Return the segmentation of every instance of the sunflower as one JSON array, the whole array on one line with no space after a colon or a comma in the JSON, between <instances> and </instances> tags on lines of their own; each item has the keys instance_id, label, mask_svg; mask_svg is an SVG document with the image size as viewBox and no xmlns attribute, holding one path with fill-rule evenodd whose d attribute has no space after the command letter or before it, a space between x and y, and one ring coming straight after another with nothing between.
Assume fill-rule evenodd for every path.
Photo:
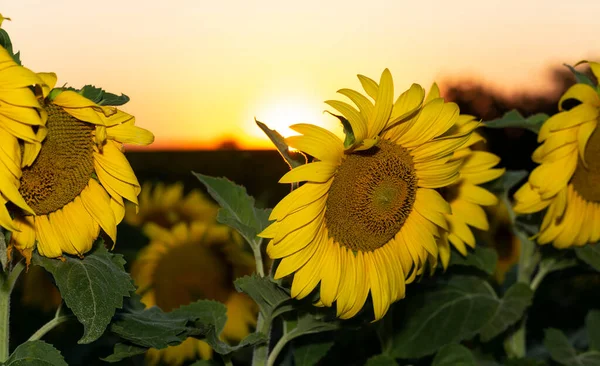
<instances>
[{"instance_id":1,"label":"sunflower","mask_svg":"<svg viewBox=\"0 0 600 366\"><path fill-rule=\"evenodd\" d=\"M494 276L496 280L500 284L504 282L507 274L513 266L517 264L520 256L521 248L521 243L518 237L512 231L512 227L508 208L504 202L500 201L494 206L486 207L490 218L490 227L487 233L487 241L492 244L498 255Z\"/></svg>"},{"instance_id":2,"label":"sunflower","mask_svg":"<svg viewBox=\"0 0 600 366\"><path fill-rule=\"evenodd\" d=\"M448 134L460 116L458 106L435 97L423 104L425 90L415 83L395 100L392 76L387 69L382 73L379 84L362 74L358 77L369 98L353 90L343 89L337 91L355 103L358 109L344 102L331 100L325 102L343 115L339 117L347 131L346 141L342 142L336 135L322 128L307 124L297 124L289 127L303 135L286 138L288 145L315 157L316 161L295 168L281 178L280 183L306 182L283 199L273 210L270 219L275 221L259 235L270 239L266 251L272 259L281 259L275 274L277 279L293 274L291 297L304 298L320 283L320 299L317 304L331 306L335 302L339 318L352 318L363 306L370 291L376 320L382 318L392 302L405 297L405 285L422 272L428 263L435 267L439 251L449 252L447 247L438 247L436 241L441 231L449 229L444 215L450 213L450 206L436 190L458 181L461 161L452 161L454 151L469 139L470 131L460 134Z\"/></svg>"},{"instance_id":3,"label":"sunflower","mask_svg":"<svg viewBox=\"0 0 600 366\"><path fill-rule=\"evenodd\" d=\"M600 112L600 98L598 90L586 84L578 83L568 89L558 102L559 112L544 123L539 132L538 141L542 143L533 153L532 159L540 165L533 170L525 184L515 194L515 212L523 214L536 212L547 208L537 239L538 244L552 243L557 249L597 242L600 238L600 131L598 127ZM596 78L600 78L600 63L588 62Z\"/></svg>"},{"instance_id":4,"label":"sunflower","mask_svg":"<svg viewBox=\"0 0 600 366\"><path fill-rule=\"evenodd\" d=\"M214 220L217 214L218 208L214 203L210 201L197 189L193 190L185 196L183 195L184 187L180 182L166 186L161 182L153 185L147 182L142 185L141 192L139 196L139 212L136 213L136 207L133 205L126 205L125 222L134 226L142 226L146 223L153 222L165 228L170 228L180 222L189 223L195 221L207 221Z\"/></svg>"},{"instance_id":5,"label":"sunflower","mask_svg":"<svg viewBox=\"0 0 600 366\"><path fill-rule=\"evenodd\" d=\"M131 273L146 307L157 306L167 312L179 307L201 299L215 300L224 303L227 308L227 321L221 337L228 342L238 342L251 332L251 328L255 326L257 310L256 304L244 294L237 292L233 285L233 279L253 273L255 267L253 256L243 250L243 243L240 237L227 227L210 222L196 222L189 223L180 223L168 229L149 222L144 229L150 239L150 244L142 250L133 264ZM180 345L161 350L152 349L147 352L147 359L150 364L157 364L161 360L171 365L181 365L187 360L199 357L206 359L211 358L212 350L207 343L193 338L189 338Z\"/></svg>"},{"instance_id":6,"label":"sunflower","mask_svg":"<svg viewBox=\"0 0 600 366\"><path fill-rule=\"evenodd\" d=\"M485 140L478 132L473 132L468 140L459 149L455 151L450 161L459 161L461 165L459 172L460 178L456 183L440 189L442 196L450 203L451 213L445 214L449 229L447 235L442 235L441 240L447 240L464 256L468 255L466 245L475 248L475 237L469 226L482 230L489 230L489 225L486 214L482 206L492 206L498 203L497 196L478 185L494 180L504 173L505 169L493 168L500 162L500 158L494 154L486 151L479 151L471 149L472 145ZM454 128L456 133L463 133L472 130L479 125L473 116L461 114L456 121ZM435 83L427 99L439 98L439 89ZM441 256L442 266L446 268L450 256Z\"/></svg>"},{"instance_id":7,"label":"sunflower","mask_svg":"<svg viewBox=\"0 0 600 366\"><path fill-rule=\"evenodd\" d=\"M15 211L12 224L14 229L9 246L18 250L29 260L36 241L39 255L52 258L59 257L66 253L80 256L91 249L93 241L99 234L101 228L115 243L116 237L116 226L123 218L125 210L123 198L136 204L140 187L132 170L122 151L122 143L150 144L154 137L150 132L134 125L134 117L113 107L100 106L72 90L53 89L57 76L52 73L41 73L37 76L42 80L40 99L44 114L47 114L45 137L38 150L34 152L35 158L30 165L23 168L19 183L19 196L31 210Z\"/></svg>"},{"instance_id":8,"label":"sunflower","mask_svg":"<svg viewBox=\"0 0 600 366\"><path fill-rule=\"evenodd\" d=\"M33 214L33 210L23 198L19 192L20 180L22 176L22 167L31 161L35 157L36 147L41 147L41 142L45 135L46 114L37 99L35 89L43 82L35 73L15 63L8 51L0 46L0 226L12 231L17 229L9 214L6 204L10 202L27 212ZM23 140L25 149L23 151L19 142Z\"/></svg>"}]
</instances>

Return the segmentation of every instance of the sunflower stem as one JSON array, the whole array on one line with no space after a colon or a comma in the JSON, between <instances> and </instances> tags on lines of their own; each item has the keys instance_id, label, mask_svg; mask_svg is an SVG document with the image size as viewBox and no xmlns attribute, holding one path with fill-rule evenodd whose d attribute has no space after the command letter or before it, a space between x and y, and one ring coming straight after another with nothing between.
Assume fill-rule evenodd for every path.
<instances>
[{"instance_id":1,"label":"sunflower stem","mask_svg":"<svg viewBox=\"0 0 600 366\"><path fill-rule=\"evenodd\" d=\"M265 319L264 315L259 310L257 321L257 331L266 335L267 339L265 343L254 346L252 362L252 366L263 366L267 361L269 348L271 319ZM261 277L265 276L264 266L262 254L262 248L263 240L261 239L256 246L252 246L256 264L256 272Z\"/></svg>"},{"instance_id":2,"label":"sunflower stem","mask_svg":"<svg viewBox=\"0 0 600 366\"><path fill-rule=\"evenodd\" d=\"M521 240L521 251L519 259L517 277L517 281L528 285L535 292L537 286L545 274L538 278L538 277L532 281L533 274L540 263L541 254L537 245L532 241L522 235L518 235ZM517 329L513 332L505 339L504 346L506 353L509 358L524 358L527 352L526 343L526 322L527 316L526 314L519 324Z\"/></svg>"},{"instance_id":3,"label":"sunflower stem","mask_svg":"<svg viewBox=\"0 0 600 366\"><path fill-rule=\"evenodd\" d=\"M0 274L1 278L0 291L0 362L3 362L7 360L9 356L9 347L10 335L9 331L10 325L10 297L15 283L25 266L22 261L19 261L12 269L7 272Z\"/></svg>"},{"instance_id":4,"label":"sunflower stem","mask_svg":"<svg viewBox=\"0 0 600 366\"><path fill-rule=\"evenodd\" d=\"M274 347L268 358L267 362L267 366L274 366L277 359L280 353L284 348L290 340L291 341L294 337L294 332L289 332L291 333L285 333L279 340Z\"/></svg>"},{"instance_id":5,"label":"sunflower stem","mask_svg":"<svg viewBox=\"0 0 600 366\"><path fill-rule=\"evenodd\" d=\"M254 346L253 356L252 361L252 366L262 366L266 364L268 356L269 343L270 339L270 322L266 320L261 312L259 312L257 322L257 331L263 334L267 335L267 339L265 343L259 344Z\"/></svg>"},{"instance_id":6,"label":"sunflower stem","mask_svg":"<svg viewBox=\"0 0 600 366\"><path fill-rule=\"evenodd\" d=\"M46 334L57 326L75 317L72 315L60 316L57 314L53 319L48 322L35 332L27 341L33 341L41 339Z\"/></svg>"},{"instance_id":7,"label":"sunflower stem","mask_svg":"<svg viewBox=\"0 0 600 366\"><path fill-rule=\"evenodd\" d=\"M261 277L265 277L264 266L261 250L262 245L262 240L261 243L253 250L256 264L256 273Z\"/></svg>"}]
</instances>

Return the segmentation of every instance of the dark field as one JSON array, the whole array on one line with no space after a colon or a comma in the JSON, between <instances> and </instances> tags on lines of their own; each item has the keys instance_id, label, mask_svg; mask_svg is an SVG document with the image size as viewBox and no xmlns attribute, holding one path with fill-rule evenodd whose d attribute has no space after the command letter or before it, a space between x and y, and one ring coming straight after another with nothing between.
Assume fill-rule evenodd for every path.
<instances>
[{"instance_id":1,"label":"dark field","mask_svg":"<svg viewBox=\"0 0 600 366\"><path fill-rule=\"evenodd\" d=\"M254 150L250 151L238 150L200 150L198 151L168 151L146 152L127 152L126 155L141 184L146 181L161 181L168 184L180 181L184 183L186 191L195 188L204 188L191 172L218 177L226 177L238 184L245 186L249 194L253 196L262 207L273 207L290 189L289 184L277 184L278 180L290 169L276 150Z\"/></svg>"}]
</instances>

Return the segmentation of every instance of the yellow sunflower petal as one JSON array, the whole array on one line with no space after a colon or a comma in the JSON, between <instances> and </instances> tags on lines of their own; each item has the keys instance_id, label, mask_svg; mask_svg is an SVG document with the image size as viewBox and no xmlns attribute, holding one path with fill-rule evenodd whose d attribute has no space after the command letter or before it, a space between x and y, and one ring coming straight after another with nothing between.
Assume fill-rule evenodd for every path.
<instances>
[{"instance_id":1,"label":"yellow sunflower petal","mask_svg":"<svg viewBox=\"0 0 600 366\"><path fill-rule=\"evenodd\" d=\"M62 236L59 236L59 228L54 226L50 221L47 215L36 216L34 223L36 235L38 242L37 249L40 255L50 258L56 258L62 256L61 241Z\"/></svg>"},{"instance_id":2,"label":"yellow sunflower petal","mask_svg":"<svg viewBox=\"0 0 600 366\"><path fill-rule=\"evenodd\" d=\"M560 110L563 110L562 107L563 102L568 99L576 99L582 103L596 106L600 106L600 98L595 90L590 86L586 84L578 83L569 88L563 95L560 99L558 103Z\"/></svg>"},{"instance_id":3,"label":"yellow sunflower petal","mask_svg":"<svg viewBox=\"0 0 600 366\"><path fill-rule=\"evenodd\" d=\"M116 225L115 218L110 207L110 198L108 194L100 184L93 179L90 179L88 186L81 192L80 196L83 204L87 211L114 242L116 242Z\"/></svg>"},{"instance_id":4,"label":"yellow sunflower petal","mask_svg":"<svg viewBox=\"0 0 600 366\"><path fill-rule=\"evenodd\" d=\"M367 121L369 117L373 112L373 104L370 100L360 93L354 90L350 89L341 89L337 91L337 92L347 97L358 107L363 120Z\"/></svg>"},{"instance_id":5,"label":"yellow sunflower petal","mask_svg":"<svg viewBox=\"0 0 600 366\"><path fill-rule=\"evenodd\" d=\"M332 180L322 183L312 183L310 182L306 183L283 198L274 208L269 216L269 220L282 220L289 214L294 212L324 196L329 190L331 186Z\"/></svg>"},{"instance_id":6,"label":"yellow sunflower petal","mask_svg":"<svg viewBox=\"0 0 600 366\"><path fill-rule=\"evenodd\" d=\"M368 135L368 130L367 121L363 119L361 114L353 107L347 103L335 100L328 100L324 102L338 111L346 118L352 127L352 131L354 135L356 143L362 142Z\"/></svg>"},{"instance_id":7,"label":"yellow sunflower petal","mask_svg":"<svg viewBox=\"0 0 600 366\"><path fill-rule=\"evenodd\" d=\"M393 105L394 89L393 80L390 71L386 68L382 73L373 111L372 115L368 122L368 137L372 138L379 135L381 131L385 128L388 123L392 111Z\"/></svg>"},{"instance_id":8,"label":"yellow sunflower petal","mask_svg":"<svg viewBox=\"0 0 600 366\"><path fill-rule=\"evenodd\" d=\"M328 180L333 176L339 165L327 162L315 162L306 164L296 167L282 177L279 181L279 183L290 183L306 181L320 183L326 182Z\"/></svg>"}]
</instances>

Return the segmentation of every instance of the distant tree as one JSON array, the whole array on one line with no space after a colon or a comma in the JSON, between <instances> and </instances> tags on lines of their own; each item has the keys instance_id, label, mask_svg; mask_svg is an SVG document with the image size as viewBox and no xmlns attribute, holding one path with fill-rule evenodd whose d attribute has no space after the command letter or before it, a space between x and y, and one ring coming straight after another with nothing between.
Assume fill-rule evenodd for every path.
<instances>
[{"instance_id":1,"label":"distant tree","mask_svg":"<svg viewBox=\"0 0 600 366\"><path fill-rule=\"evenodd\" d=\"M510 110L516 109L525 117L538 113L544 113L552 115L558 112L558 101L560 97L569 87L575 83L575 79L571 72L565 67L551 69L549 73L554 85L552 88L535 93L529 92L518 92L507 95L490 86L475 80L463 81L445 85L441 83L442 94L446 100L457 103L460 108L461 113L472 115L483 121L487 121L498 118ZM507 128L503 129L481 129L487 140L486 148L500 156L502 160L502 165L510 169L532 169L536 166L531 160L530 156L537 146L536 135L530 131L514 128Z\"/></svg>"}]
</instances>

